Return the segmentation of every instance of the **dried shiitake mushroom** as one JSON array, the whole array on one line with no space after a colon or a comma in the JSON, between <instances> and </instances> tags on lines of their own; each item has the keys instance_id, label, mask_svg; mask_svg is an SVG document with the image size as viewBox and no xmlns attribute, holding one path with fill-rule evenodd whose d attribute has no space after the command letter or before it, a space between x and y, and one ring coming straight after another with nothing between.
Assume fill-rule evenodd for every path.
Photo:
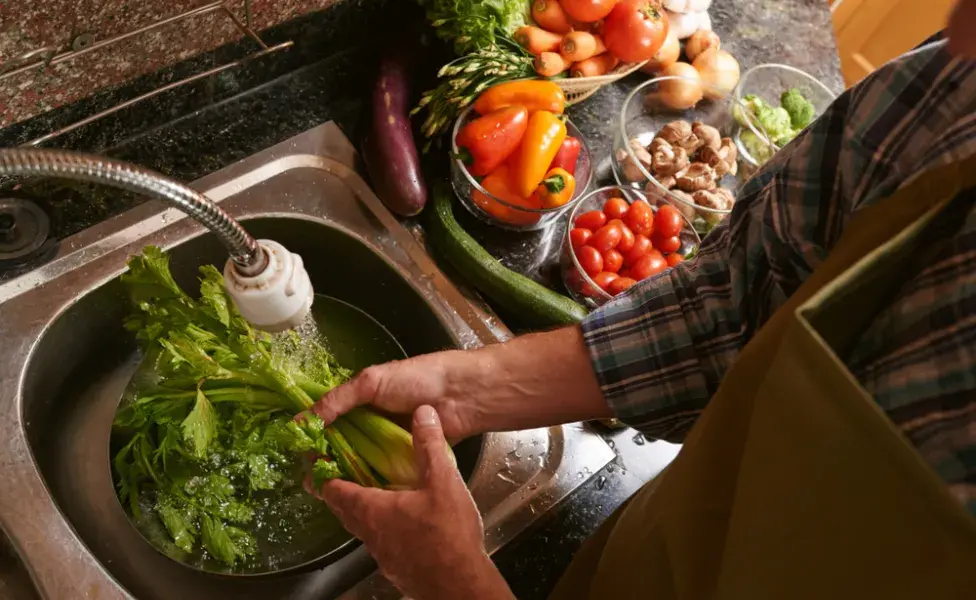
<instances>
[{"instance_id":1,"label":"dried shiitake mushroom","mask_svg":"<svg viewBox=\"0 0 976 600\"><path fill-rule=\"evenodd\" d=\"M688 155L684 149L680 147L675 147L663 140L657 144L652 144L652 173L657 177L662 177L674 175L689 166L690 163Z\"/></svg>"},{"instance_id":2,"label":"dried shiitake mushroom","mask_svg":"<svg viewBox=\"0 0 976 600\"><path fill-rule=\"evenodd\" d=\"M690 165L687 171L681 176L676 178L676 188L689 192L694 192L700 190L707 190L715 188L716 184L716 179L715 170L706 163L697 162Z\"/></svg>"},{"instance_id":3,"label":"dried shiitake mushroom","mask_svg":"<svg viewBox=\"0 0 976 600\"><path fill-rule=\"evenodd\" d=\"M617 150L616 155L617 162L620 166L624 178L629 181L642 181L645 177L638 166L638 163L634 161L634 156L645 169L650 170L652 163L652 156L635 137L628 142L633 153L633 157L626 149L621 148Z\"/></svg>"},{"instance_id":4,"label":"dried shiitake mushroom","mask_svg":"<svg viewBox=\"0 0 976 600\"><path fill-rule=\"evenodd\" d=\"M692 123L692 132L701 142L703 148L710 148L717 151L720 147L721 141L721 134L715 127L699 122Z\"/></svg>"}]
</instances>

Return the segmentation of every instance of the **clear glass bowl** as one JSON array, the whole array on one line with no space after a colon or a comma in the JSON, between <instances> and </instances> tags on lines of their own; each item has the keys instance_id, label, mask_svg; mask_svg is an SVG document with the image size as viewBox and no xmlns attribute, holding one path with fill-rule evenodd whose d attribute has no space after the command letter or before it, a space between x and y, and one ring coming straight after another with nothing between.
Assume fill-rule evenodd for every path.
<instances>
[{"instance_id":1,"label":"clear glass bowl","mask_svg":"<svg viewBox=\"0 0 976 600\"><path fill-rule=\"evenodd\" d=\"M618 186L609 186L594 190L581 199L576 205L570 215L563 239L560 257L560 268L563 281L571 296L578 302L591 309L601 306L614 298L609 293L598 287L591 277L582 268L572 247L570 233L579 215L592 210L601 210L607 200L614 197L623 198L630 204L637 202L647 202L646 196L635 189ZM685 256L697 250L701 242L701 238L689 219L684 218L684 224L679 237L681 245L677 253ZM657 206L651 203L652 209L656 212Z\"/></svg>"},{"instance_id":2,"label":"clear glass bowl","mask_svg":"<svg viewBox=\"0 0 976 600\"><path fill-rule=\"evenodd\" d=\"M837 97L828 87L815 77L799 69L784 64L766 63L751 68L742 76L734 91L735 99L741 104L745 96L756 95L773 106L780 106L781 93L791 88L795 88L814 105L816 116L822 114ZM760 166L781 148L771 141L762 126L752 117L751 113L745 112L747 128L756 136L769 146L768 157L754 156L742 141L740 136L736 135L735 139L740 154L753 170ZM739 133L746 130L742 128Z\"/></svg>"},{"instance_id":3,"label":"clear glass bowl","mask_svg":"<svg viewBox=\"0 0 976 600\"><path fill-rule=\"evenodd\" d=\"M667 104L668 96L662 93L662 85L672 85L676 82L697 83L684 78L671 76L651 79L634 89L625 100L614 135L613 155L610 160L617 183L626 188L643 192L653 205L665 200L678 208L686 218L693 222L699 231L706 232L730 213L731 209L721 209L700 205L684 194L662 184L646 164L646 155L643 162L630 142L635 139L645 149L665 126L674 121L700 122L716 128L723 138L730 138L734 143L739 127L733 116L732 107L738 103L731 94L704 85L705 98L689 109L677 109ZM726 173L716 185L734 194L743 179L738 172L742 161L736 156L734 173Z\"/></svg>"},{"instance_id":4,"label":"clear glass bowl","mask_svg":"<svg viewBox=\"0 0 976 600\"><path fill-rule=\"evenodd\" d=\"M505 229L517 231L530 231L544 228L556 221L560 215L571 209L585 194L592 176L592 168L589 149L579 129L567 119L567 135L580 140L581 148L575 170L576 187L573 197L566 204L555 208L533 209L512 204L501 199L484 189L477 180L467 169L462 161L456 158L451 158L451 179L453 188L462 205L473 215L483 222ZM459 151L455 141L461 128L478 116L469 107L457 120L451 134L452 157L457 156ZM476 191L480 200L480 204L474 200ZM494 214L485 208L493 210Z\"/></svg>"}]
</instances>

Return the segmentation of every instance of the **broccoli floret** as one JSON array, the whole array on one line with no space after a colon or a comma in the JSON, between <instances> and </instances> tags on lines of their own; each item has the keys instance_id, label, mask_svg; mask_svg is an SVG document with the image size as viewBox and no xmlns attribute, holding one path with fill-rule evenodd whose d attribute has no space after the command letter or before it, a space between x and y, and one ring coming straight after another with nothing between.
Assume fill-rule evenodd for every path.
<instances>
[{"instance_id":1,"label":"broccoli floret","mask_svg":"<svg viewBox=\"0 0 976 600\"><path fill-rule=\"evenodd\" d=\"M733 116L740 126L744 127L748 127L750 120L745 113L756 115L760 109L768 109L769 105L761 98L755 95L747 95L742 100L741 105L736 103L733 108Z\"/></svg>"},{"instance_id":2,"label":"broccoli floret","mask_svg":"<svg viewBox=\"0 0 976 600\"><path fill-rule=\"evenodd\" d=\"M788 114L789 114L792 126L796 130L800 130L804 128L812 122L815 116L815 109L813 104L808 100L795 88L791 88L781 94L781 104Z\"/></svg>"},{"instance_id":3,"label":"broccoli floret","mask_svg":"<svg viewBox=\"0 0 976 600\"><path fill-rule=\"evenodd\" d=\"M750 130L743 130L740 134L740 139L746 150L755 160L760 165L766 162L772 157L773 153L772 149L767 142L758 136Z\"/></svg>"},{"instance_id":4,"label":"broccoli floret","mask_svg":"<svg viewBox=\"0 0 976 600\"><path fill-rule=\"evenodd\" d=\"M757 119L769 138L774 140L789 136L792 132L792 127L789 113L781 107L772 107L768 106L759 110L756 114Z\"/></svg>"}]
</instances>

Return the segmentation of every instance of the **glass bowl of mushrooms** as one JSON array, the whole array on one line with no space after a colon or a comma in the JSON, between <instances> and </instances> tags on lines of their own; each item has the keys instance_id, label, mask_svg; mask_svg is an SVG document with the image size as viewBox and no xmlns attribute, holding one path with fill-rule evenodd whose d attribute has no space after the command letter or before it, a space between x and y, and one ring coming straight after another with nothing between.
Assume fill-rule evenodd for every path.
<instances>
[{"instance_id":1,"label":"glass bowl of mushrooms","mask_svg":"<svg viewBox=\"0 0 976 600\"><path fill-rule=\"evenodd\" d=\"M706 233L731 212L739 182L740 157L734 140L739 126L733 117L733 107L738 103L731 94L705 85L699 80L670 76L652 79L635 88L625 101L614 136L612 163L615 178L621 187L642 192L652 204L667 202L673 204L702 233Z\"/></svg>"}]
</instances>

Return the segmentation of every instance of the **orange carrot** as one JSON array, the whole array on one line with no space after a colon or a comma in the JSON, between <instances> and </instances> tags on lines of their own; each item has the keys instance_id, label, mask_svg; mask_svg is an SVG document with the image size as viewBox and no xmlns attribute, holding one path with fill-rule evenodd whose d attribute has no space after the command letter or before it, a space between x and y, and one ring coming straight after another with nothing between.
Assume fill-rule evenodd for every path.
<instances>
[{"instance_id":1,"label":"orange carrot","mask_svg":"<svg viewBox=\"0 0 976 600\"><path fill-rule=\"evenodd\" d=\"M532 5L531 13L535 22L543 28L549 31L562 34L570 32L573 28L568 17L557 0L535 0Z\"/></svg>"},{"instance_id":2,"label":"orange carrot","mask_svg":"<svg viewBox=\"0 0 976 600\"><path fill-rule=\"evenodd\" d=\"M606 51L606 48L599 37L587 32L579 31L575 31L568 34L564 37L560 46L560 53L565 60L570 63L583 61Z\"/></svg>"},{"instance_id":3,"label":"orange carrot","mask_svg":"<svg viewBox=\"0 0 976 600\"><path fill-rule=\"evenodd\" d=\"M539 55L544 52L552 52L557 50L562 39L561 35L547 31L538 27L530 26L523 26L516 31L515 36L516 41L534 55Z\"/></svg>"},{"instance_id":4,"label":"orange carrot","mask_svg":"<svg viewBox=\"0 0 976 600\"><path fill-rule=\"evenodd\" d=\"M559 53L552 52L543 52L535 59L534 64L536 72L541 76L547 77L551 77L563 72L569 67L570 63L566 62Z\"/></svg>"},{"instance_id":5,"label":"orange carrot","mask_svg":"<svg viewBox=\"0 0 976 600\"><path fill-rule=\"evenodd\" d=\"M571 77L593 77L603 75L615 68L620 61L609 52L607 52L576 63L572 66L571 73Z\"/></svg>"}]
</instances>

